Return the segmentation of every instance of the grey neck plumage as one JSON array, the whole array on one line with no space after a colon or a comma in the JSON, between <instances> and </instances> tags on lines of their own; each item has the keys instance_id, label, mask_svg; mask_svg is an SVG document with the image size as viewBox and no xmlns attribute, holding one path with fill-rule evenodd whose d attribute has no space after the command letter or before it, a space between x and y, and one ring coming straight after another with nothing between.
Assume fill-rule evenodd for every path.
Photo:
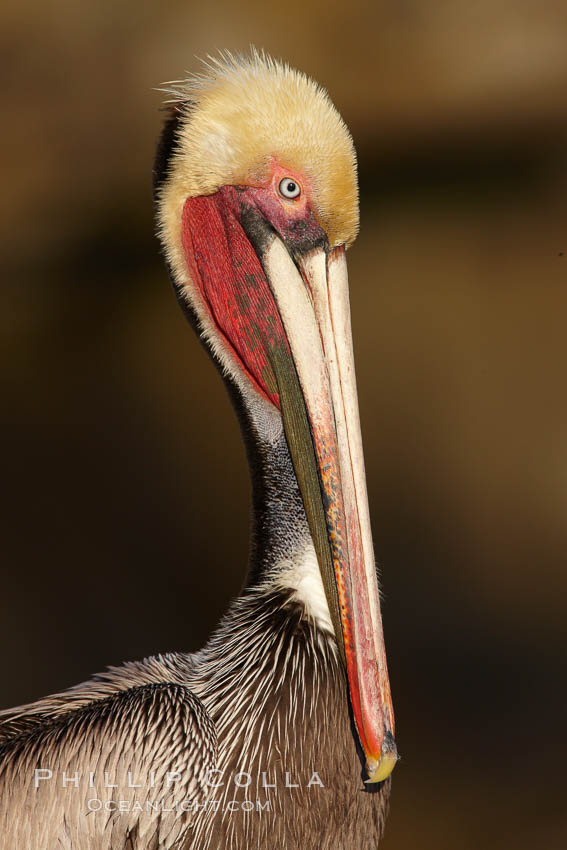
<instances>
[{"instance_id":1,"label":"grey neck plumage","mask_svg":"<svg viewBox=\"0 0 567 850\"><path fill-rule=\"evenodd\" d=\"M253 512L248 584L255 584L280 564L294 557L298 551L303 551L310 543L311 537L303 504L291 458L283 430L275 437L262 433L256 421L247 441L254 441L248 451L252 478Z\"/></svg>"}]
</instances>

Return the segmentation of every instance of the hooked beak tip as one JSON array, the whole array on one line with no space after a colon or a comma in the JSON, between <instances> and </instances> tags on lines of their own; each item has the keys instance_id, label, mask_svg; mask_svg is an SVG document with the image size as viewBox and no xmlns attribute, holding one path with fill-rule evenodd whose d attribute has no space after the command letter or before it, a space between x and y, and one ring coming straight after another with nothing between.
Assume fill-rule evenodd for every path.
<instances>
[{"instance_id":1,"label":"hooked beak tip","mask_svg":"<svg viewBox=\"0 0 567 850\"><path fill-rule=\"evenodd\" d=\"M388 733L384 740L382 751L378 759L370 755L367 755L366 762L366 766L368 777L365 781L365 784L373 784L382 782L390 776L399 758L396 745L393 736Z\"/></svg>"}]
</instances>

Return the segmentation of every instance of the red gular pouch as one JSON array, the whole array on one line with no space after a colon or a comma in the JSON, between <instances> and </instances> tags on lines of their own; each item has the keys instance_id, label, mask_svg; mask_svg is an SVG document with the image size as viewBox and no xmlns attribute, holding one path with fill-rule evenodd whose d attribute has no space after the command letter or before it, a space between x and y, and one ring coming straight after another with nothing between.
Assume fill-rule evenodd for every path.
<instances>
[{"instance_id":1,"label":"red gular pouch","mask_svg":"<svg viewBox=\"0 0 567 850\"><path fill-rule=\"evenodd\" d=\"M257 254L241 223L248 210L254 212L255 200L247 195L254 190L225 186L212 195L189 198L185 202L182 219L182 242L188 267L193 283L198 289L214 324L231 350L236 361L257 391L280 409L280 401L276 377L272 364L276 355L292 358L282 322L265 273Z\"/></svg>"}]
</instances>

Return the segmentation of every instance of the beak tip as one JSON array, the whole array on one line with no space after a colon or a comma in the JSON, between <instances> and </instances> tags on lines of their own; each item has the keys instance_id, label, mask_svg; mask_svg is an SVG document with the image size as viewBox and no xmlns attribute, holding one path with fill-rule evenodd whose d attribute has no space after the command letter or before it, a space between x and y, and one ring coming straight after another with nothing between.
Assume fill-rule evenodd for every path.
<instances>
[{"instance_id":1,"label":"beak tip","mask_svg":"<svg viewBox=\"0 0 567 850\"><path fill-rule=\"evenodd\" d=\"M366 763L366 768L368 777L365 781L365 784L373 784L382 782L390 776L399 758L395 742L392 736L388 735L385 739L381 754L377 759L370 755L367 756Z\"/></svg>"}]
</instances>

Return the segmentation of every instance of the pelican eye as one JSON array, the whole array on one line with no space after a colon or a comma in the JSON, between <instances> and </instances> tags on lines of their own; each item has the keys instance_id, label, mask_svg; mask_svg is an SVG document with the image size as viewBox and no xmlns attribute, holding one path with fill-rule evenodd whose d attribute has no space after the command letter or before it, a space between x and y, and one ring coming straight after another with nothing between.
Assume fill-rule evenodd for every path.
<instances>
[{"instance_id":1,"label":"pelican eye","mask_svg":"<svg viewBox=\"0 0 567 850\"><path fill-rule=\"evenodd\" d=\"M300 184L290 177L286 177L281 180L279 184L279 191L282 196L287 199L294 199L300 196L301 190Z\"/></svg>"}]
</instances>

